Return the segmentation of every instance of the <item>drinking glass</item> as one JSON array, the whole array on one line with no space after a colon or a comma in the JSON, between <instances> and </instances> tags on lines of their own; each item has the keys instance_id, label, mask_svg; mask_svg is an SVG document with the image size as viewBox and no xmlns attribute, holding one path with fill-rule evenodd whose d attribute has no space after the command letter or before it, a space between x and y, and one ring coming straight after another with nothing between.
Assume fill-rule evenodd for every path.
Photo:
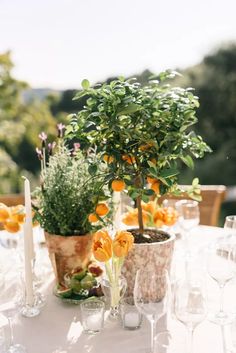
<instances>
[{"instance_id":1,"label":"drinking glass","mask_svg":"<svg viewBox=\"0 0 236 353\"><path fill-rule=\"evenodd\" d=\"M85 332L88 333L94 334L99 332L102 330L104 323L104 314L105 304L101 300L91 299L93 300L89 299L88 300L81 303L82 324Z\"/></svg>"},{"instance_id":2,"label":"drinking glass","mask_svg":"<svg viewBox=\"0 0 236 353\"><path fill-rule=\"evenodd\" d=\"M176 202L175 206L178 213L178 223L182 231L183 237L184 242L185 240L186 248L186 258L192 257L191 256L188 241L189 232L199 224L200 216L198 202L193 200L181 200Z\"/></svg>"},{"instance_id":3,"label":"drinking glass","mask_svg":"<svg viewBox=\"0 0 236 353\"><path fill-rule=\"evenodd\" d=\"M208 255L207 260L207 267L208 273L212 279L216 281L219 287L220 291L220 307L218 312L211 315L209 315L209 319L215 323L222 325L229 323L233 321L233 315L228 313L224 312L224 290L225 286L235 275L236 266L235 251L233 244L224 240L220 239L209 247Z\"/></svg>"},{"instance_id":4,"label":"drinking glass","mask_svg":"<svg viewBox=\"0 0 236 353\"><path fill-rule=\"evenodd\" d=\"M168 306L170 303L170 287L168 273L165 269L163 273L154 272L147 269L139 269L136 274L134 290L134 301L136 306L141 313L146 316L149 321L151 325L151 346L150 353L154 353L154 348L155 326L157 322L163 315L167 313Z\"/></svg>"},{"instance_id":5,"label":"drinking glass","mask_svg":"<svg viewBox=\"0 0 236 353\"><path fill-rule=\"evenodd\" d=\"M121 313L122 325L124 329L131 330L135 330L140 328L141 327L142 319L142 314L140 313L135 305L134 298L132 297L126 297L122 299L121 300L120 306L121 310Z\"/></svg>"},{"instance_id":6,"label":"drinking glass","mask_svg":"<svg viewBox=\"0 0 236 353\"><path fill-rule=\"evenodd\" d=\"M11 284L9 284L5 290L0 292L0 313L1 313L7 318L10 332L10 340L9 345L6 352L4 353L26 353L26 348L20 344L14 343L13 326L12 320L14 317L19 311L19 310L21 303L22 298L21 281L16 279L14 280L13 280Z\"/></svg>"},{"instance_id":7,"label":"drinking glass","mask_svg":"<svg viewBox=\"0 0 236 353\"><path fill-rule=\"evenodd\" d=\"M236 215L230 215L225 218L224 228L228 230L229 231L231 235L236 235Z\"/></svg>"},{"instance_id":8,"label":"drinking glass","mask_svg":"<svg viewBox=\"0 0 236 353\"><path fill-rule=\"evenodd\" d=\"M206 296L206 292L204 280L198 278L189 280L180 281L176 286L175 297L175 312L176 318L186 326L188 332L187 349L187 353L192 353L193 343L193 334L195 329L205 318L207 314Z\"/></svg>"}]
</instances>

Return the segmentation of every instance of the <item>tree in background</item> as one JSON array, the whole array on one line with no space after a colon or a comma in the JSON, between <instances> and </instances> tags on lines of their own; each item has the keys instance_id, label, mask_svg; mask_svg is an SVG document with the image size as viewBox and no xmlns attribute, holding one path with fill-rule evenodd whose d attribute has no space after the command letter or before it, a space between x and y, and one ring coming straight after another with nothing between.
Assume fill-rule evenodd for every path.
<instances>
[{"instance_id":1,"label":"tree in background","mask_svg":"<svg viewBox=\"0 0 236 353\"><path fill-rule=\"evenodd\" d=\"M211 147L213 151L212 155L207 155L205 159L197 161L195 167L195 172L200 178L201 184L215 184L236 185L236 87L236 45L231 45L222 48L210 55L206 56L200 64L182 72L183 77L178 80L178 84L185 86L191 86L195 88L196 95L199 96L200 106L198 111L199 121L197 133L200 133ZM191 172L186 171L184 181L187 182L192 178Z\"/></svg>"},{"instance_id":2,"label":"tree in background","mask_svg":"<svg viewBox=\"0 0 236 353\"><path fill-rule=\"evenodd\" d=\"M38 165L35 150L38 140L38 135L42 130L46 130L53 134L55 128L56 122L49 110L47 103L41 102L36 102L32 101L27 104L24 103L22 97L24 90L29 86L25 83L14 79L11 73L13 66L9 52L0 55L0 176L1 180L0 187L0 193L19 192L22 185L20 175L37 174L38 170Z\"/></svg>"}]
</instances>

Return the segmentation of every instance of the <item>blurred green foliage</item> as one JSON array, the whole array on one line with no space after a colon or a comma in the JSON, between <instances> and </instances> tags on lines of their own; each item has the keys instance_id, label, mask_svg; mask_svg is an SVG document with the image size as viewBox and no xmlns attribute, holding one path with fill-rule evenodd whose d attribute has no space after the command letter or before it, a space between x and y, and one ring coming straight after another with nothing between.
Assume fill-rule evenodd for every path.
<instances>
[{"instance_id":1,"label":"blurred green foliage","mask_svg":"<svg viewBox=\"0 0 236 353\"><path fill-rule=\"evenodd\" d=\"M12 72L13 65L9 51L7 53L0 55L0 181L0 193L16 193L22 190L22 181L19 175L28 175L32 181L39 170L39 163L36 156L35 148L39 142L38 135L43 129L53 136L55 129L56 121L50 111L48 103L34 100L26 103L23 100L23 92L29 86L24 82L13 79Z\"/></svg>"}]
</instances>

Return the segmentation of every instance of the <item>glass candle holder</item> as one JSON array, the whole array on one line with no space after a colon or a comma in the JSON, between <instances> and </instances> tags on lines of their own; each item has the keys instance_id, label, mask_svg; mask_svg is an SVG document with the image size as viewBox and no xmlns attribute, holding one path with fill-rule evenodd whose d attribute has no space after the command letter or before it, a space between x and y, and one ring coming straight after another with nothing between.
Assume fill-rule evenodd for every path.
<instances>
[{"instance_id":1,"label":"glass candle holder","mask_svg":"<svg viewBox=\"0 0 236 353\"><path fill-rule=\"evenodd\" d=\"M140 328L141 327L142 319L142 315L138 310L135 305L133 297L127 297L122 299L121 300L120 305L121 313L122 325L124 329L131 330L135 330Z\"/></svg>"},{"instance_id":2,"label":"glass candle holder","mask_svg":"<svg viewBox=\"0 0 236 353\"><path fill-rule=\"evenodd\" d=\"M92 300L90 299L81 303L80 307L81 309L82 322L83 328L85 333L94 334L98 333L99 332L103 329L104 323L104 317L105 303L100 300L95 300L97 299Z\"/></svg>"}]
</instances>

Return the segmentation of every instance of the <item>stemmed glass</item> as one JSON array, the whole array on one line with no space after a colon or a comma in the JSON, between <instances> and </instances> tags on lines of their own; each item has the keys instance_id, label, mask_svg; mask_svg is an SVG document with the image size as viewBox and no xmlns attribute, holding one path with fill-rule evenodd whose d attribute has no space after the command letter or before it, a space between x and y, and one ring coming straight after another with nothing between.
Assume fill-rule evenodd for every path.
<instances>
[{"instance_id":1,"label":"stemmed glass","mask_svg":"<svg viewBox=\"0 0 236 353\"><path fill-rule=\"evenodd\" d=\"M188 236L191 230L199 224L200 216L198 202L193 200L181 200L176 202L175 206L178 213L178 221L179 225L183 232L183 238L186 244L186 258L192 257L191 256L191 255L188 242Z\"/></svg>"},{"instance_id":2,"label":"stemmed glass","mask_svg":"<svg viewBox=\"0 0 236 353\"><path fill-rule=\"evenodd\" d=\"M235 275L236 265L235 252L233 244L224 240L220 239L214 244L210 245L208 254L207 263L207 267L208 273L217 283L219 287L220 291L220 308L218 312L213 314L209 316L210 321L212 321L217 324L222 325L227 324L233 321L234 317L228 313L224 312L223 303L224 305L224 290L225 286Z\"/></svg>"},{"instance_id":3,"label":"stemmed glass","mask_svg":"<svg viewBox=\"0 0 236 353\"><path fill-rule=\"evenodd\" d=\"M206 292L204 280L199 278L193 279L179 282L176 286L175 299L175 314L177 319L185 325L188 331L188 348L187 352L192 353L193 343L193 334L195 329L205 318L207 314L206 296Z\"/></svg>"},{"instance_id":4,"label":"stemmed glass","mask_svg":"<svg viewBox=\"0 0 236 353\"><path fill-rule=\"evenodd\" d=\"M9 326L10 332L10 342L7 351L4 353L26 353L26 348L20 344L18 344L14 343L13 327L12 320L13 318L19 310L22 298L21 286L21 282L16 279L16 281L14 278L14 282L11 283L8 288L7 288L3 291L0 292L0 313L2 313L7 318Z\"/></svg>"},{"instance_id":5,"label":"stemmed glass","mask_svg":"<svg viewBox=\"0 0 236 353\"><path fill-rule=\"evenodd\" d=\"M154 346L155 326L157 322L167 311L168 306L170 302L170 287L168 273L165 269L163 273L154 272L150 270L146 269L139 269L136 274L134 292L134 301L137 308L142 314L144 314L149 321L151 325L151 348L150 353L154 353Z\"/></svg>"}]
</instances>

